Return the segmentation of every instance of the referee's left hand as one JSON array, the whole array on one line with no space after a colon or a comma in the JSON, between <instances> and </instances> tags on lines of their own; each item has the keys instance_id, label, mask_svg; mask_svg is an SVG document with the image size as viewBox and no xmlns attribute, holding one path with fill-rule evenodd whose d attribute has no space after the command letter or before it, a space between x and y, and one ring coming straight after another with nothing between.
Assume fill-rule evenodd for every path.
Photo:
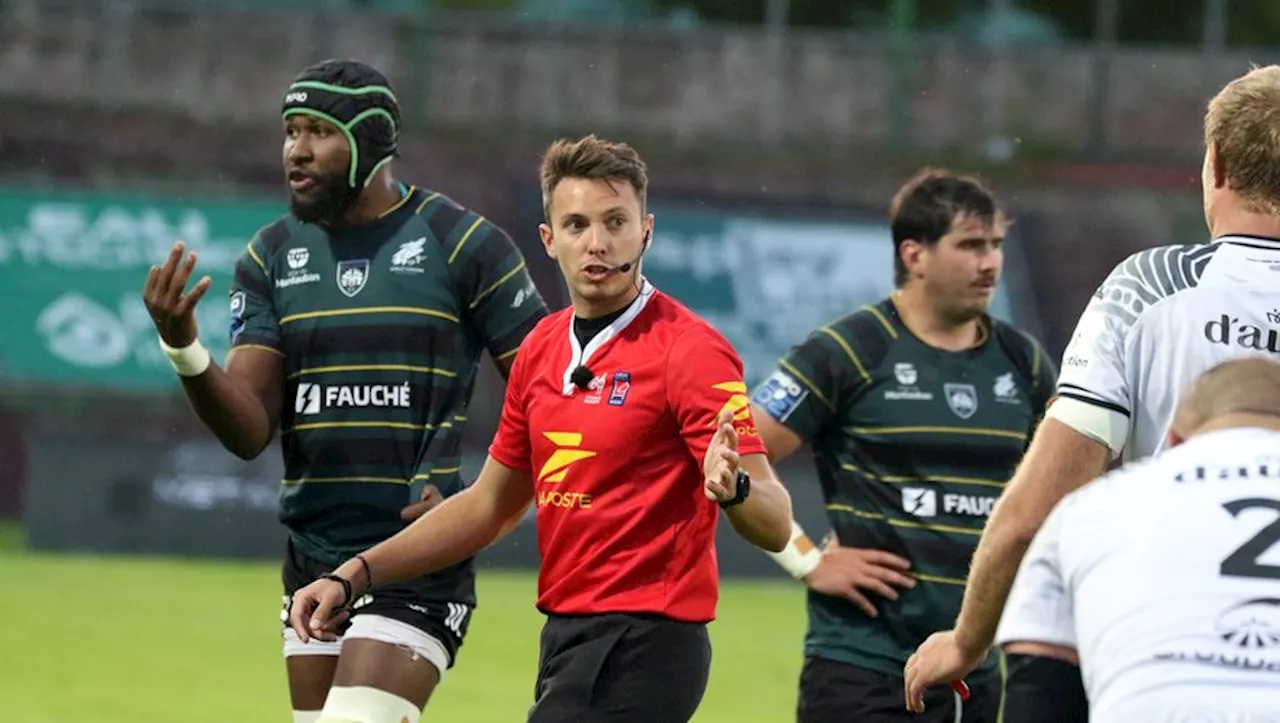
<instances>
[{"instance_id":1,"label":"referee's left hand","mask_svg":"<svg viewBox=\"0 0 1280 723\"><path fill-rule=\"evenodd\" d=\"M733 425L733 413L724 409L717 419L718 426L704 457L704 493L710 501L719 502L731 500L736 496L737 478L740 460L737 450L739 439Z\"/></svg>"}]
</instances>

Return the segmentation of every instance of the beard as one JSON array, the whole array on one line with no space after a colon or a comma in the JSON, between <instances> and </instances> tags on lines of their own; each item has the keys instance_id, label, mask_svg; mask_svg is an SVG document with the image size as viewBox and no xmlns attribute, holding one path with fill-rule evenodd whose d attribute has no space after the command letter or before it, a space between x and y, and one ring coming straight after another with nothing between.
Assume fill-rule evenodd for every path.
<instances>
[{"instance_id":1,"label":"beard","mask_svg":"<svg viewBox=\"0 0 1280 723\"><path fill-rule=\"evenodd\" d=\"M346 173L335 173L315 177L314 187L304 195L290 193L290 211L300 221L313 224L325 222L329 225L338 225L344 215L360 196L360 189L349 186Z\"/></svg>"}]
</instances>

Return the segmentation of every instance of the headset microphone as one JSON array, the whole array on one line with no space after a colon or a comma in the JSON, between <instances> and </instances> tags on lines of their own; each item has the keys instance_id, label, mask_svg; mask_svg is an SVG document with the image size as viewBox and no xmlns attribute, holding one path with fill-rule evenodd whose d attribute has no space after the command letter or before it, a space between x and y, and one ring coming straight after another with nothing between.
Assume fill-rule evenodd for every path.
<instances>
[{"instance_id":1,"label":"headset microphone","mask_svg":"<svg viewBox=\"0 0 1280 723\"><path fill-rule=\"evenodd\" d=\"M647 249L650 239L650 234L646 233L641 252L637 256L634 260L624 263L619 266L609 267L609 273L619 273L623 274L627 273L640 261Z\"/></svg>"}]
</instances>

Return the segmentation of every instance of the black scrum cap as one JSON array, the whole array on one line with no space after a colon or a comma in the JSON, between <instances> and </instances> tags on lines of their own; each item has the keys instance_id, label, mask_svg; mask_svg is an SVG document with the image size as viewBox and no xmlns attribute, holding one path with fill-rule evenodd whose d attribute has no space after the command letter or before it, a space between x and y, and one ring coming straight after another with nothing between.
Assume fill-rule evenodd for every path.
<instances>
[{"instance_id":1,"label":"black scrum cap","mask_svg":"<svg viewBox=\"0 0 1280 723\"><path fill-rule=\"evenodd\" d=\"M349 183L352 188L362 188L369 184L376 170L396 156L400 116L398 102L385 76L373 66L355 60L327 60L303 70L286 92L283 101L283 118L301 114L319 118L336 126L346 137L351 149Z\"/></svg>"}]
</instances>

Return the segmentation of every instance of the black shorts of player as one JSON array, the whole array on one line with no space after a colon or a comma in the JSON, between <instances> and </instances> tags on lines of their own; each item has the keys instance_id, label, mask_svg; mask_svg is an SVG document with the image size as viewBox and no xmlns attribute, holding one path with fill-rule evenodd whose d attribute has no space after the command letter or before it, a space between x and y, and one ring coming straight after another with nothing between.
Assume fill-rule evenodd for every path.
<instances>
[{"instance_id":1,"label":"black shorts of player","mask_svg":"<svg viewBox=\"0 0 1280 723\"><path fill-rule=\"evenodd\" d=\"M423 631L440 642L449 653L449 666L452 667L467 631L472 613L472 607L462 603L425 600L423 590L427 584L422 578L393 585L377 586L368 594L368 602L358 600L352 612L352 617L339 628L339 634L345 634L354 618L360 615L377 615L403 623ZM286 627L293 594L333 569L300 552L289 539L282 571L282 576L285 598L283 619Z\"/></svg>"},{"instance_id":2,"label":"black shorts of player","mask_svg":"<svg viewBox=\"0 0 1280 723\"><path fill-rule=\"evenodd\" d=\"M700 704L709 679L711 651L706 625L675 621L661 616L612 613L608 614L571 616L549 615L541 635L540 663L535 690L535 702L528 715L528 723L682 723L690 720Z\"/></svg>"},{"instance_id":3,"label":"black shorts of player","mask_svg":"<svg viewBox=\"0 0 1280 723\"><path fill-rule=\"evenodd\" d=\"M1004 723L1088 723L1088 704L1080 669L1076 665L1052 658L1009 653L1006 657L1005 705L1003 719Z\"/></svg>"},{"instance_id":4,"label":"black shorts of player","mask_svg":"<svg viewBox=\"0 0 1280 723\"><path fill-rule=\"evenodd\" d=\"M924 695L925 711L921 714L910 713L905 706L904 679L841 662L811 656L806 658L801 673L797 719L798 723L950 723L955 720L955 696L948 686L933 686ZM970 683L971 698L961 706L961 720L965 723L996 723L999 715L1002 687L998 676L991 676L978 684Z\"/></svg>"}]
</instances>

